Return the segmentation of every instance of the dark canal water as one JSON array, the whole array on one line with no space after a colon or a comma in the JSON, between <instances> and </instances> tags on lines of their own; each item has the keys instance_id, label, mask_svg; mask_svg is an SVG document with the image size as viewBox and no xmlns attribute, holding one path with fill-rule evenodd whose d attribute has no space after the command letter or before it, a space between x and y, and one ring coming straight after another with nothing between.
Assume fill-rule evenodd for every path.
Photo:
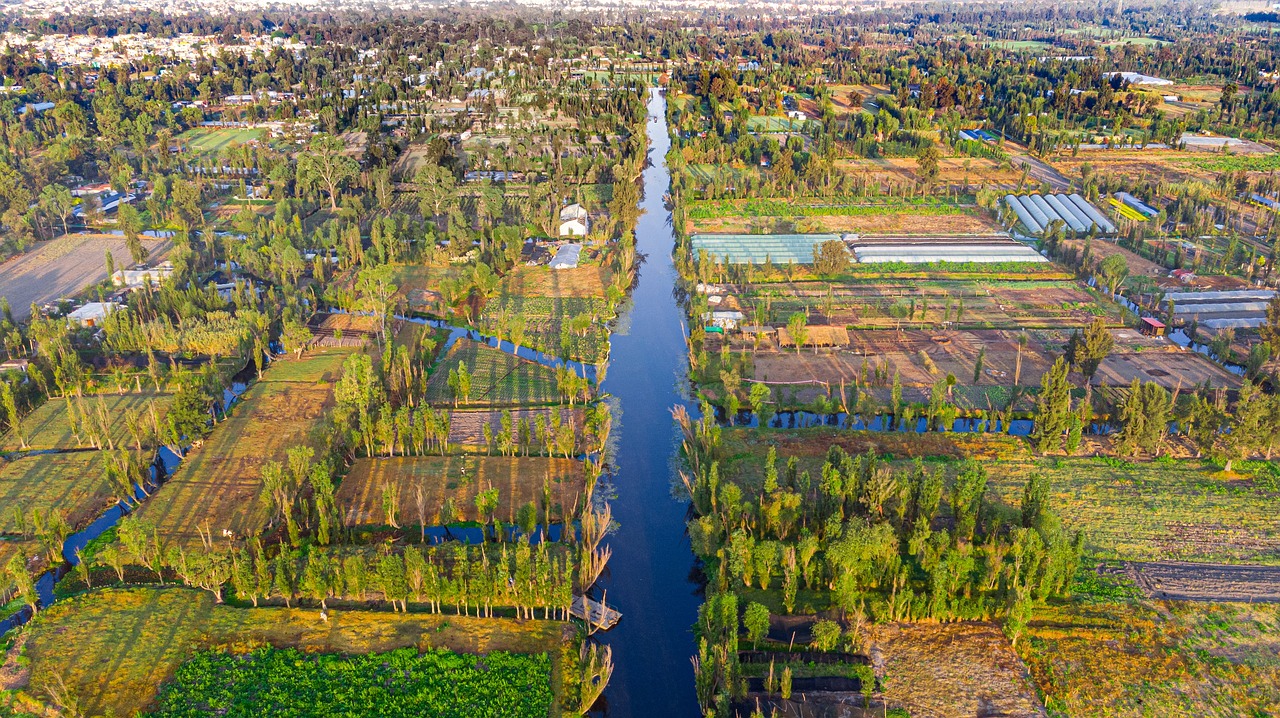
<instances>
[{"instance_id":1,"label":"dark canal water","mask_svg":"<svg viewBox=\"0 0 1280 718\"><path fill-rule=\"evenodd\" d=\"M670 144L665 118L665 98L654 89L648 104L651 165L643 171L643 213L637 224L638 251L645 257L630 308L624 311L612 340L612 358L601 389L617 398L620 412L615 418L616 452L612 513L620 528L607 541L613 552L607 576L601 585L609 603L623 612L622 622L600 639L612 647L616 669L605 696L609 718L698 716L690 659L696 652L691 631L702 596L693 574L694 561L684 530L688 503L672 492L678 436L670 409L681 402L694 409L687 396L684 316L674 296L677 275L671 257L675 240L664 198L670 183L664 159Z\"/></svg>"}]
</instances>

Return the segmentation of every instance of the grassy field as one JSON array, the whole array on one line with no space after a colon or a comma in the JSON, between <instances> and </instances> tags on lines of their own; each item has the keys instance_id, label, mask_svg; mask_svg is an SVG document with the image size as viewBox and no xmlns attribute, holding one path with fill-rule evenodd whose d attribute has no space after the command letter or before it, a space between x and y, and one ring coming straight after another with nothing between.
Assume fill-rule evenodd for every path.
<instances>
[{"instance_id":1,"label":"grassy field","mask_svg":"<svg viewBox=\"0 0 1280 718\"><path fill-rule=\"evenodd\" d=\"M427 385L425 395L428 403L454 406L455 400L454 392L448 384L449 374L464 364L472 378L470 395L456 399L457 406L511 406L552 403L560 401L560 393L557 388L555 370L532 361L523 359L475 341L460 339L433 369Z\"/></svg>"},{"instance_id":2,"label":"grassy field","mask_svg":"<svg viewBox=\"0 0 1280 718\"><path fill-rule=\"evenodd\" d=\"M0 461L0 534L11 535L24 533L15 512L21 513L23 523L29 523L33 514L38 513L43 520L54 509L61 511L71 528L82 528L116 502L110 483L103 473L100 452L73 452L69 453L32 455L12 461Z\"/></svg>"},{"instance_id":3,"label":"grassy field","mask_svg":"<svg viewBox=\"0 0 1280 718\"><path fill-rule=\"evenodd\" d=\"M541 457L444 456L358 459L338 489L337 500L344 522L349 526L386 526L388 522L383 506L383 492L387 486L398 486L399 524L420 525L416 501L417 487L421 485L425 500L427 526L440 525L440 508L450 499L456 509L455 521L488 521L488 516L478 516L475 500L479 492L497 488L499 501L494 517L508 523L514 522L518 508L532 501L538 508L538 522L542 524L549 499L551 520L557 523L580 502L585 489L582 462Z\"/></svg>"},{"instance_id":4,"label":"grassy field","mask_svg":"<svg viewBox=\"0 0 1280 718\"><path fill-rule=\"evenodd\" d=\"M85 715L111 714L125 716L153 707L158 688L171 680L179 666L201 649L245 651L266 645L312 652L356 654L384 652L402 648L442 649L471 654L505 651L515 653L548 653L552 663L551 686L558 693L560 684L559 649L563 624L543 621L522 621L382 612L330 610L328 621L322 621L315 609L239 608L216 603L209 592L174 587L94 591L56 604L42 612L26 630L30 680L26 693L42 698L63 686Z\"/></svg>"},{"instance_id":5,"label":"grassy field","mask_svg":"<svg viewBox=\"0 0 1280 718\"><path fill-rule=\"evenodd\" d=\"M258 129L201 127L188 130L175 138L176 142L199 154L215 154L228 147L244 144L251 141L261 141L264 132Z\"/></svg>"},{"instance_id":6,"label":"grassy field","mask_svg":"<svg viewBox=\"0 0 1280 718\"><path fill-rule=\"evenodd\" d=\"M131 412L140 417L144 425L150 427L152 419L151 408L162 429L172 396L147 393L132 393L122 394L110 393L84 397L82 400L70 399L77 402L79 412L104 413L110 420L110 435L117 445L132 443L124 414ZM67 399L51 399L23 418L22 423L28 449L37 450L85 448L89 446L86 433L82 431L78 441L71 426ZM11 430L0 441L0 451L15 451L21 449L21 443Z\"/></svg>"},{"instance_id":7,"label":"grassy field","mask_svg":"<svg viewBox=\"0 0 1280 718\"><path fill-rule=\"evenodd\" d=\"M589 363L596 363L608 357L609 343L609 321L613 318L604 299L594 296L568 296L554 297L508 294L491 301L486 307L480 323L491 333L497 334L501 316L522 317L525 328L523 345L532 347L551 355L564 357ZM565 324L580 316L586 316L591 320L583 333L564 330Z\"/></svg>"},{"instance_id":8,"label":"grassy field","mask_svg":"<svg viewBox=\"0 0 1280 718\"><path fill-rule=\"evenodd\" d=\"M1018 647L1052 717L1095 715L1123 717L1171 716L1268 716L1280 713L1280 608L1276 605L1223 604L1138 601L1124 585L1092 580L1087 588L1077 583L1077 600L1037 609Z\"/></svg>"},{"instance_id":9,"label":"grassy field","mask_svg":"<svg viewBox=\"0 0 1280 718\"><path fill-rule=\"evenodd\" d=\"M756 132L788 132L801 130L804 124L804 120L794 120L785 116L752 116L747 119L747 129Z\"/></svg>"},{"instance_id":10,"label":"grassy field","mask_svg":"<svg viewBox=\"0 0 1280 718\"><path fill-rule=\"evenodd\" d=\"M271 460L284 461L288 448L319 441L315 434L332 404L333 385L348 351L332 350L308 355L301 360L278 359L248 391L229 417L219 423L201 447L192 450L175 473L140 509L139 515L156 526L163 540L200 546L200 530L207 529L216 537L228 530L239 540L255 535L265 527L270 516L260 499L262 465Z\"/></svg>"},{"instance_id":11,"label":"grassy field","mask_svg":"<svg viewBox=\"0 0 1280 718\"><path fill-rule=\"evenodd\" d=\"M1262 476L1223 476L1214 468L1196 461L1128 462L1087 458L1036 458L1020 450L989 466L994 495L1011 505L1018 505L1027 475L1035 470L1051 479L1051 501L1068 528L1084 531L1087 549L1099 557L1132 560L1169 560L1280 563L1280 518L1273 509L1280 492L1273 479Z\"/></svg>"}]
</instances>

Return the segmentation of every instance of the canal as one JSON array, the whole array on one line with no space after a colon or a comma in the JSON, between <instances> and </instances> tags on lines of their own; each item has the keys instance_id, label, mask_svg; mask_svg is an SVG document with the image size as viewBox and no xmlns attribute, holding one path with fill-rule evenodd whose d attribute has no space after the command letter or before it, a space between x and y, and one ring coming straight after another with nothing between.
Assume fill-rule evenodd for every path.
<instances>
[{"instance_id":1,"label":"canal","mask_svg":"<svg viewBox=\"0 0 1280 718\"><path fill-rule=\"evenodd\" d=\"M698 716L690 658L696 654L692 631L702 593L693 572L694 561L685 533L687 503L674 492L678 434L670 409L682 402L694 410L687 394L687 369L684 315L675 296L677 274L672 261L675 238L664 199L670 183L664 159L670 145L663 94L654 88L648 100L649 164L643 172L642 212L636 231L638 253L644 258L630 306L620 318L612 340L611 362L601 389L617 399L614 497L610 504L619 529L606 540L613 553L602 585L609 603L623 612L623 622L600 639L612 647L615 671L605 696L609 718Z\"/></svg>"}]
</instances>

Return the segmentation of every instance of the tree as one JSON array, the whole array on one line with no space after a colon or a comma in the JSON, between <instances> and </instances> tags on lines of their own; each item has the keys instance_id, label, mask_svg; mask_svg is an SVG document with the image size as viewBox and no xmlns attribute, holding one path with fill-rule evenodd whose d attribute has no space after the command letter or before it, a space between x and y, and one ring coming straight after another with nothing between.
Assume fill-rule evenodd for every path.
<instances>
[{"instance_id":1,"label":"tree","mask_svg":"<svg viewBox=\"0 0 1280 718\"><path fill-rule=\"evenodd\" d=\"M358 175L359 166L355 161L343 154L344 144L339 138L325 134L321 134L312 139L305 151L299 155L297 171L297 182L303 187L309 189L322 189L329 196L332 211L338 211L337 197L343 185Z\"/></svg>"},{"instance_id":2,"label":"tree","mask_svg":"<svg viewBox=\"0 0 1280 718\"><path fill-rule=\"evenodd\" d=\"M817 274L824 276L836 276L846 271L849 265L849 253L843 241L837 240L829 240L820 243L813 248L814 269Z\"/></svg>"},{"instance_id":3,"label":"tree","mask_svg":"<svg viewBox=\"0 0 1280 718\"><path fill-rule=\"evenodd\" d=\"M117 212L118 216L118 223L123 232L132 260L136 264L145 261L149 255L142 243L140 237L143 226L139 212L129 203L121 203Z\"/></svg>"},{"instance_id":4,"label":"tree","mask_svg":"<svg viewBox=\"0 0 1280 718\"><path fill-rule=\"evenodd\" d=\"M807 340L808 336L807 323L807 315L803 312L795 312L788 318L787 329L792 339L796 344L797 355L799 355L802 347Z\"/></svg>"},{"instance_id":5,"label":"tree","mask_svg":"<svg viewBox=\"0 0 1280 718\"><path fill-rule=\"evenodd\" d=\"M1041 517L1048 510L1048 498L1050 485L1048 477L1039 473L1031 473L1025 486L1021 507L1021 525L1025 528L1038 528Z\"/></svg>"},{"instance_id":6,"label":"tree","mask_svg":"<svg viewBox=\"0 0 1280 718\"><path fill-rule=\"evenodd\" d=\"M1102 318L1095 318L1082 335L1074 331L1066 348L1066 358L1072 364L1088 379L1092 378L1101 363L1111 352L1114 347L1114 338Z\"/></svg>"},{"instance_id":7,"label":"tree","mask_svg":"<svg viewBox=\"0 0 1280 718\"><path fill-rule=\"evenodd\" d=\"M819 650L824 652L833 650L836 647L841 636L841 630L839 624L834 621L826 619L820 619L812 626L812 645Z\"/></svg>"},{"instance_id":8,"label":"tree","mask_svg":"<svg viewBox=\"0 0 1280 718\"><path fill-rule=\"evenodd\" d=\"M59 184L49 184L41 191L39 203L48 215L59 218L65 233L69 233L68 220L75 208L75 199L68 188Z\"/></svg>"},{"instance_id":9,"label":"tree","mask_svg":"<svg viewBox=\"0 0 1280 718\"><path fill-rule=\"evenodd\" d=\"M937 146L932 142L922 150L917 158L918 173L923 183L927 185L932 183L938 176L940 167L941 153Z\"/></svg>"},{"instance_id":10,"label":"tree","mask_svg":"<svg viewBox=\"0 0 1280 718\"><path fill-rule=\"evenodd\" d=\"M1071 385L1067 378L1068 368L1066 360L1060 356L1042 378L1041 390L1036 400L1035 426L1031 434L1031 438L1040 454L1061 446L1062 438L1067 429L1071 405Z\"/></svg>"},{"instance_id":11,"label":"tree","mask_svg":"<svg viewBox=\"0 0 1280 718\"><path fill-rule=\"evenodd\" d=\"M764 638L768 631L770 620L770 613L767 607L759 603L753 602L747 606L743 618L743 625L752 643L757 646L760 640Z\"/></svg>"},{"instance_id":12,"label":"tree","mask_svg":"<svg viewBox=\"0 0 1280 718\"><path fill-rule=\"evenodd\" d=\"M1099 266L1099 275L1108 287L1110 294L1114 297L1120 285L1129 275L1130 271L1127 261L1122 254L1113 254L1103 259Z\"/></svg>"},{"instance_id":13,"label":"tree","mask_svg":"<svg viewBox=\"0 0 1280 718\"><path fill-rule=\"evenodd\" d=\"M438 165L427 165L420 169L414 177L414 183L418 186L417 194L421 215L434 219L446 214L445 208L456 201L456 178L449 169Z\"/></svg>"}]
</instances>

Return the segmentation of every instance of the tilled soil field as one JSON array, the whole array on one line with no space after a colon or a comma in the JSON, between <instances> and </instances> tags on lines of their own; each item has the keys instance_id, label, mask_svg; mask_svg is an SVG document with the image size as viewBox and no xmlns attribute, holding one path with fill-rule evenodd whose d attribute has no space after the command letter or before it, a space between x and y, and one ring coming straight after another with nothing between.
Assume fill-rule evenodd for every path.
<instances>
[{"instance_id":1,"label":"tilled soil field","mask_svg":"<svg viewBox=\"0 0 1280 718\"><path fill-rule=\"evenodd\" d=\"M1127 562L1126 572L1148 598L1167 600L1220 602L1271 603L1280 602L1280 566L1259 566L1168 561Z\"/></svg>"},{"instance_id":2,"label":"tilled soil field","mask_svg":"<svg viewBox=\"0 0 1280 718\"><path fill-rule=\"evenodd\" d=\"M130 255L124 238L108 235L90 235L76 234L64 236L44 243L35 249L0 265L0 294L7 298L16 320L21 321L28 317L32 303L40 305L62 298L72 297L87 287L107 278L105 255L110 251L118 267L128 266ZM169 250L171 243L167 240L157 241L143 241L151 262L159 261Z\"/></svg>"}]
</instances>

